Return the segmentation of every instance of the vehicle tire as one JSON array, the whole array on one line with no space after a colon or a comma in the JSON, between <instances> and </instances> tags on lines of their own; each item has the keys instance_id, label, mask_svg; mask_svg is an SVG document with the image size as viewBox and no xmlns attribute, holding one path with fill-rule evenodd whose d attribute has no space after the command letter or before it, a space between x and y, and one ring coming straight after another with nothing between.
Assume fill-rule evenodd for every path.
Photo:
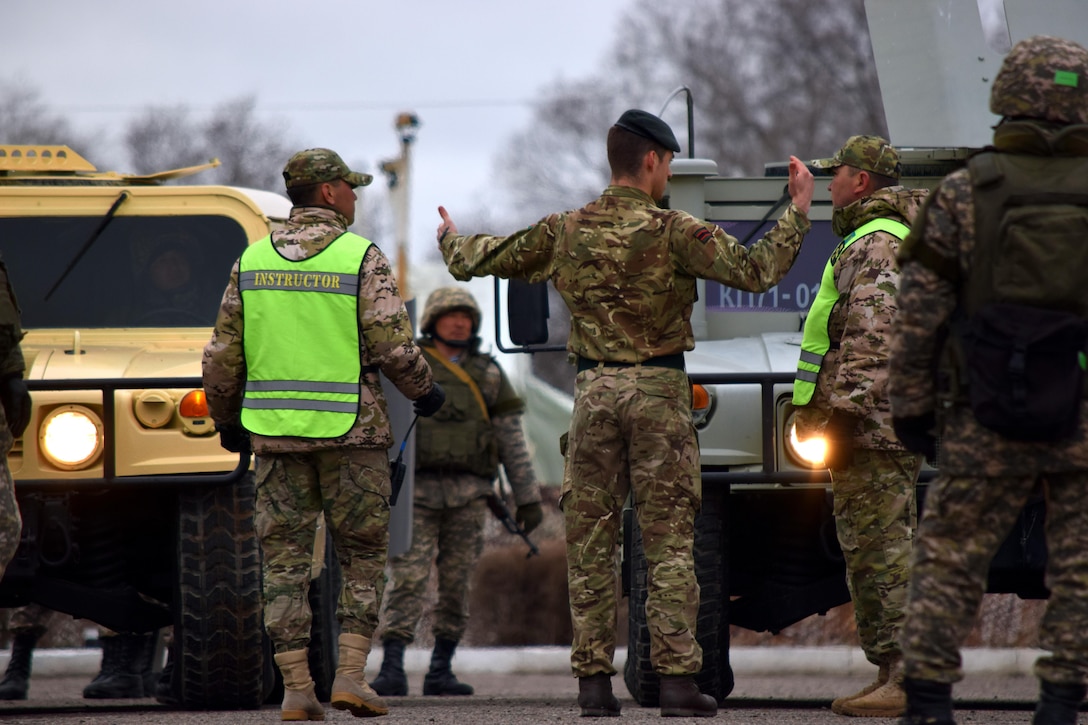
<instances>
[{"instance_id":1,"label":"vehicle tire","mask_svg":"<svg viewBox=\"0 0 1088 725\"><path fill-rule=\"evenodd\" d=\"M717 487L713 490L704 489L702 508L695 521L694 555L696 575L700 588L700 604L697 622L697 639L703 651L703 667L696 679L701 691L721 702L732 692L734 684L733 674L729 661L727 542L725 507L728 491L726 487ZM624 671L624 680L629 692L641 707L657 707L659 703L659 679L650 661L650 644L645 612L648 567L636 517L632 516L630 578L628 651Z\"/></svg>"},{"instance_id":2,"label":"vehicle tire","mask_svg":"<svg viewBox=\"0 0 1088 725\"><path fill-rule=\"evenodd\" d=\"M171 686L179 707L190 709L255 709L262 705L266 654L263 641L260 549L254 525L254 479L251 473L235 484L181 491L179 495L178 572L174 630L174 663Z\"/></svg>"},{"instance_id":3,"label":"vehicle tire","mask_svg":"<svg viewBox=\"0 0 1088 725\"><path fill-rule=\"evenodd\" d=\"M331 700L331 690L338 662L338 642L340 630L337 614L337 607L342 584L342 574L330 533L325 529L324 563L321 571L311 582L308 593L308 599L312 614L310 642L308 648L308 659L311 676L315 683L315 694L321 703ZM264 701L268 704L278 704L283 699L283 686L282 675L272 663L270 675L273 683ZM266 645L270 664L274 648L266 635Z\"/></svg>"}]
</instances>

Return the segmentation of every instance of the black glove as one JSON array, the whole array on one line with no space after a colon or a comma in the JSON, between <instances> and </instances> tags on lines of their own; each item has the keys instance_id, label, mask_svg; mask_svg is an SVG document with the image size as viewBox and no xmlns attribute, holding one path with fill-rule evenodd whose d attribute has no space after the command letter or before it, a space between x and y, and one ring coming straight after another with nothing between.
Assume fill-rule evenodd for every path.
<instances>
[{"instance_id":1,"label":"black glove","mask_svg":"<svg viewBox=\"0 0 1088 725\"><path fill-rule=\"evenodd\" d=\"M30 391L26 389L26 384L22 373L15 373L0 379L0 402L4 407L4 416L8 422L8 430L17 438L22 435L30 421Z\"/></svg>"},{"instance_id":2,"label":"black glove","mask_svg":"<svg viewBox=\"0 0 1088 725\"><path fill-rule=\"evenodd\" d=\"M441 408L445 401L445 394L443 388L436 382L427 394L413 402L413 407L416 414L423 417L431 417Z\"/></svg>"},{"instance_id":3,"label":"black glove","mask_svg":"<svg viewBox=\"0 0 1088 725\"><path fill-rule=\"evenodd\" d=\"M543 519L543 510L540 502L533 502L518 506L516 511L515 518L516 522L523 528L526 534L530 533L539 526Z\"/></svg>"},{"instance_id":4,"label":"black glove","mask_svg":"<svg viewBox=\"0 0 1088 725\"><path fill-rule=\"evenodd\" d=\"M924 455L927 461L936 461L936 421L935 412L931 411L917 416L901 417L893 417L893 427L897 437L907 450Z\"/></svg>"},{"instance_id":5,"label":"black glove","mask_svg":"<svg viewBox=\"0 0 1088 725\"><path fill-rule=\"evenodd\" d=\"M252 453L250 433L240 425L236 424L216 424L216 430L219 434L221 446L228 451L236 453Z\"/></svg>"},{"instance_id":6,"label":"black glove","mask_svg":"<svg viewBox=\"0 0 1088 725\"><path fill-rule=\"evenodd\" d=\"M824 429L824 437L827 443L827 452L825 456L825 464L828 468L839 470L849 467L853 461L854 453L854 435L859 418L842 412L834 411Z\"/></svg>"}]
</instances>

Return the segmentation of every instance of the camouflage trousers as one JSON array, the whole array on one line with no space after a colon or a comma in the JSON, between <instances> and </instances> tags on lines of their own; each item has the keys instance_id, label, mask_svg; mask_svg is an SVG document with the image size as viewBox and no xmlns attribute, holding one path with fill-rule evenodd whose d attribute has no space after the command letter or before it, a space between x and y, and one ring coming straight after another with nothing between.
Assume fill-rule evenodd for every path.
<instances>
[{"instance_id":1,"label":"camouflage trousers","mask_svg":"<svg viewBox=\"0 0 1088 725\"><path fill-rule=\"evenodd\" d=\"M483 548L483 531L488 511L484 498L478 498L461 507L431 509L415 505L413 511L411 548L390 561L390 587L385 594L383 639L389 637L411 642L422 614L432 567L437 571L438 596L434 612L433 634L437 637L460 641L468 622L470 583L472 574Z\"/></svg>"},{"instance_id":2,"label":"camouflage trousers","mask_svg":"<svg viewBox=\"0 0 1088 725\"><path fill-rule=\"evenodd\" d=\"M343 584L336 612L343 632L371 637L377 626L388 547L389 498L389 461L385 450L354 448L292 453L265 454L258 457L256 469L256 526L263 553L265 626L278 652L302 649L308 645L312 615L307 596L311 573L318 515L323 512L342 571Z\"/></svg>"},{"instance_id":3,"label":"camouflage trousers","mask_svg":"<svg viewBox=\"0 0 1088 725\"><path fill-rule=\"evenodd\" d=\"M940 476L928 489L913 557L909 603L901 640L907 677L949 683L963 679L960 649L975 622L984 592L990 563L1040 479L1031 476L962 477ZM1039 645L1052 654L1038 658L1034 672L1040 679L1061 684L1082 684L1088 675L1088 505L1088 471L1046 475L1044 490L1046 497L1047 585L1051 594L1040 626Z\"/></svg>"},{"instance_id":4,"label":"camouflage trousers","mask_svg":"<svg viewBox=\"0 0 1088 725\"><path fill-rule=\"evenodd\" d=\"M5 456L0 458L0 577L17 551L20 540L22 525L22 521L15 493L14 481L6 461L6 450ZM10 450L10 434L5 431L8 442L8 450Z\"/></svg>"},{"instance_id":5,"label":"camouflage trousers","mask_svg":"<svg viewBox=\"0 0 1088 725\"><path fill-rule=\"evenodd\" d=\"M833 509L838 539L845 561L848 587L854 607L857 629L862 648L869 662L880 666L900 657L899 636L905 615L908 592L910 556L918 518L915 485L922 461L920 456L902 451L856 449L850 468L832 470Z\"/></svg>"},{"instance_id":6,"label":"camouflage trousers","mask_svg":"<svg viewBox=\"0 0 1088 725\"><path fill-rule=\"evenodd\" d=\"M648 566L646 616L650 639L650 659L658 675L694 674L702 669L702 651L695 638L699 596L693 561L694 518L702 503L698 447L690 413L691 389L684 371L639 366L627 368L594 368L578 374L561 503L566 527L569 598L573 624L572 672L578 678L603 672L613 674L618 576L617 546L625 501L632 492Z\"/></svg>"}]
</instances>

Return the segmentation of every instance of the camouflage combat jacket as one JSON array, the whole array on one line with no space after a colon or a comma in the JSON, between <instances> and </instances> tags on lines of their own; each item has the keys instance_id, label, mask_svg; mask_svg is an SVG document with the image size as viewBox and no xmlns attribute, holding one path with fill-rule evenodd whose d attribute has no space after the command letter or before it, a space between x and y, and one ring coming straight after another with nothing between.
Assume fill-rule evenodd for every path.
<instances>
[{"instance_id":1,"label":"camouflage combat jacket","mask_svg":"<svg viewBox=\"0 0 1088 725\"><path fill-rule=\"evenodd\" d=\"M364 257L359 276L358 308L363 376L360 386L360 411L354 426L342 437L323 439L253 435L254 454L305 451L343 447L388 448L394 444L378 370L384 373L408 399L416 400L429 391L433 380L431 371L414 339L411 324L387 258L373 243ZM246 379L246 366L243 347L244 313L238 286L239 263L234 263L212 336L203 353L203 379L211 414L216 423L238 423ZM286 228L273 234L273 245L286 259L306 259L318 253L346 231L347 219L333 210L315 207L294 207Z\"/></svg>"},{"instance_id":2,"label":"camouflage combat jacket","mask_svg":"<svg viewBox=\"0 0 1088 725\"><path fill-rule=\"evenodd\" d=\"M961 288L970 273L971 257L976 242L974 201L968 169L959 170L946 177L929 197L900 253L902 268L897 315L891 345L890 370L890 394L894 415L906 418L937 410L942 438L939 465L943 474L972 476L1032 475L1088 469L1088 398L1082 403L1080 428L1071 438L1058 442L1014 442L979 424L967 404L950 398L947 408L938 404L937 380L952 374L942 353L949 322L957 308ZM994 139L998 150L1012 150L1002 143L1000 125Z\"/></svg>"},{"instance_id":3,"label":"camouflage combat jacket","mask_svg":"<svg viewBox=\"0 0 1088 725\"><path fill-rule=\"evenodd\" d=\"M812 399L807 406L798 410L797 427L802 438L819 433L834 410L861 419L855 431L854 445L860 449L903 450L893 431L888 393L888 361L889 339L896 310L895 298L899 277L898 252L901 240L888 232L876 231L856 240L840 255L833 268L834 280L840 296L829 317L828 330L831 348L824 357ZM836 211L848 233L875 219L890 219L910 225L926 195L926 191L895 186L883 188Z\"/></svg>"},{"instance_id":4,"label":"camouflage combat jacket","mask_svg":"<svg viewBox=\"0 0 1088 725\"><path fill-rule=\"evenodd\" d=\"M593 360L635 362L694 349L695 342L690 320L699 277L747 291L761 292L771 288L788 272L812 223L792 202L769 234L746 249L719 227L679 210L662 209L646 192L627 186L609 186L598 199L578 210L552 214L532 226L507 237L447 235L439 246L452 275L460 280L489 275L533 281L551 280L572 313L568 351Z\"/></svg>"},{"instance_id":5,"label":"camouflage combat jacket","mask_svg":"<svg viewBox=\"0 0 1088 725\"><path fill-rule=\"evenodd\" d=\"M422 345L428 355L435 358L432 368L447 394L446 404L433 418L420 420L416 441L417 465L413 500L414 504L430 509L461 507L492 492L495 476L464 470L445 470L419 467L419 462L435 458L428 448L434 436L445 433L456 437L467 426L471 435L486 436L486 440L477 440L481 456L489 455L485 448L493 448L511 485L516 505L541 501L541 495L534 473L522 425L523 401L518 397L505 373L494 359L487 355L466 350L459 361L449 363L462 366L476 383L487 407L489 422L485 432L477 424L483 417L482 411L470 409L478 404L468 385L444 369L439 351L423 340Z\"/></svg>"}]
</instances>

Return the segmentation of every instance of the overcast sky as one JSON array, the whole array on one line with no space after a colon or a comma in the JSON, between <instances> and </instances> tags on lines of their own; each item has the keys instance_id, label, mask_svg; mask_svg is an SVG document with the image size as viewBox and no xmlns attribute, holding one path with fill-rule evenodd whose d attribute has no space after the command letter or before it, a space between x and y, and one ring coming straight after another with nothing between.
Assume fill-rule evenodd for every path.
<instances>
[{"instance_id":1,"label":"overcast sky","mask_svg":"<svg viewBox=\"0 0 1088 725\"><path fill-rule=\"evenodd\" d=\"M350 162L367 162L379 185L385 180L375 171L380 161L398 156L399 147L393 124L398 111L414 111L422 122L413 150L410 235L413 245L432 244L439 202L461 215L499 198L492 177L494 156L511 134L529 125L530 99L554 81L579 79L600 70L616 35L618 21L633 0L328 0L313 2L275 0L1 0L0 77L34 86L48 106L82 130L97 129L116 140L119 128L146 106L186 104L199 111L254 93L260 120L282 119L289 126L289 136L305 146L330 146Z\"/></svg>"}]
</instances>

